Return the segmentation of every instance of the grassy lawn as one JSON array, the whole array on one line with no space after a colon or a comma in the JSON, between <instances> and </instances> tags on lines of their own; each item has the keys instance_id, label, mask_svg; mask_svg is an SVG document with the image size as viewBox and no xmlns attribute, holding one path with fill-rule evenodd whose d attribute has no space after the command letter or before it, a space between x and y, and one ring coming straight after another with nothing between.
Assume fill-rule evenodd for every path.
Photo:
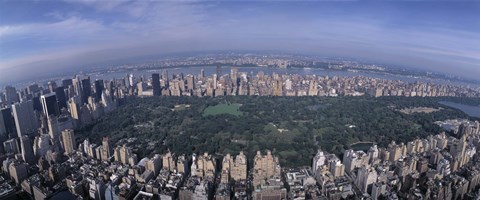
<instances>
[{"instance_id":1,"label":"grassy lawn","mask_svg":"<svg viewBox=\"0 0 480 200\"><path fill-rule=\"evenodd\" d=\"M203 112L203 116L213 115L224 114L229 114L237 116L241 116L243 114L239 109L241 105L242 104L219 104L215 106L210 106L206 108Z\"/></svg>"}]
</instances>

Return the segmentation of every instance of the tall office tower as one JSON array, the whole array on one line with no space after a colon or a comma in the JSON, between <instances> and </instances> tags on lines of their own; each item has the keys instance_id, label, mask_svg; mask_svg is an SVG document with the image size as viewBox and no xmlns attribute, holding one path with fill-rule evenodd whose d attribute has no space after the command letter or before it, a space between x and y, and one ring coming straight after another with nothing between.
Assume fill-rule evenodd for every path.
<instances>
[{"instance_id":1,"label":"tall office tower","mask_svg":"<svg viewBox=\"0 0 480 200\"><path fill-rule=\"evenodd\" d=\"M80 107L78 101L79 101L78 98L73 97L68 101L69 109L70 112L73 119L76 120L80 120Z\"/></svg>"},{"instance_id":2,"label":"tall office tower","mask_svg":"<svg viewBox=\"0 0 480 200\"><path fill-rule=\"evenodd\" d=\"M56 116L55 116L52 115L47 117L48 125L48 131L53 148L55 151L59 151L61 147L60 140L61 132L60 132L58 120Z\"/></svg>"},{"instance_id":3,"label":"tall office tower","mask_svg":"<svg viewBox=\"0 0 480 200\"><path fill-rule=\"evenodd\" d=\"M52 115L57 116L60 114L58 105L56 95L55 93L48 93L50 94L42 95L41 98L41 102L44 114L46 115L44 116L48 116Z\"/></svg>"},{"instance_id":4,"label":"tall office tower","mask_svg":"<svg viewBox=\"0 0 480 200\"><path fill-rule=\"evenodd\" d=\"M43 110L40 98L40 94L38 93L36 94L32 97L33 105L34 110L40 113L44 112L43 111Z\"/></svg>"},{"instance_id":5,"label":"tall office tower","mask_svg":"<svg viewBox=\"0 0 480 200\"><path fill-rule=\"evenodd\" d=\"M234 86L237 86L238 84L237 77L238 79L238 68L236 67L232 67L231 70L230 77Z\"/></svg>"},{"instance_id":6,"label":"tall office tower","mask_svg":"<svg viewBox=\"0 0 480 200\"><path fill-rule=\"evenodd\" d=\"M73 82L72 79L63 79L62 82L62 86L65 90L66 89L71 85L73 86Z\"/></svg>"},{"instance_id":7,"label":"tall office tower","mask_svg":"<svg viewBox=\"0 0 480 200\"><path fill-rule=\"evenodd\" d=\"M133 86L135 83L135 78L133 74L129 74L126 79L127 86L132 87L133 87Z\"/></svg>"},{"instance_id":8,"label":"tall office tower","mask_svg":"<svg viewBox=\"0 0 480 200\"><path fill-rule=\"evenodd\" d=\"M221 65L217 65L216 67L216 71L217 77L216 76L217 81L219 81L221 76L223 76L221 74L222 72Z\"/></svg>"},{"instance_id":9,"label":"tall office tower","mask_svg":"<svg viewBox=\"0 0 480 200\"><path fill-rule=\"evenodd\" d=\"M195 89L195 85L194 76L190 75L187 75L186 80L187 78L187 90L189 91L193 91Z\"/></svg>"},{"instance_id":10,"label":"tall office tower","mask_svg":"<svg viewBox=\"0 0 480 200\"><path fill-rule=\"evenodd\" d=\"M66 108L67 108L67 97L65 93L65 89L62 87L57 87L54 92L55 92L58 104L59 109Z\"/></svg>"},{"instance_id":11,"label":"tall office tower","mask_svg":"<svg viewBox=\"0 0 480 200\"><path fill-rule=\"evenodd\" d=\"M47 134L42 134L39 136L35 137L34 141L33 146L34 153L36 157L41 157L46 155L47 153L47 151L51 150L50 140L50 136Z\"/></svg>"},{"instance_id":12,"label":"tall office tower","mask_svg":"<svg viewBox=\"0 0 480 200\"><path fill-rule=\"evenodd\" d=\"M0 123L3 123L5 128L7 138L13 138L17 136L15 128L15 124L14 119L12 115L12 111L11 108L4 108L0 110L0 115L2 115L2 117L3 121L0 121Z\"/></svg>"},{"instance_id":13,"label":"tall office tower","mask_svg":"<svg viewBox=\"0 0 480 200\"><path fill-rule=\"evenodd\" d=\"M64 148L66 154L70 154L73 153L75 148L76 148L76 144L75 139L74 132L72 129L62 130L62 137Z\"/></svg>"},{"instance_id":14,"label":"tall office tower","mask_svg":"<svg viewBox=\"0 0 480 200\"><path fill-rule=\"evenodd\" d=\"M205 77L205 73L204 69L201 69L200 71L200 75L199 75L201 79L204 79Z\"/></svg>"},{"instance_id":15,"label":"tall office tower","mask_svg":"<svg viewBox=\"0 0 480 200\"><path fill-rule=\"evenodd\" d=\"M3 142L4 139L8 138L7 133L7 132L4 121L6 121L3 118L3 114L2 116L0 112L0 143Z\"/></svg>"},{"instance_id":16,"label":"tall office tower","mask_svg":"<svg viewBox=\"0 0 480 200\"><path fill-rule=\"evenodd\" d=\"M8 140L4 142L3 143L4 151L8 154L15 154L20 153L20 148L19 150L18 144L16 139L13 138Z\"/></svg>"},{"instance_id":17,"label":"tall office tower","mask_svg":"<svg viewBox=\"0 0 480 200\"><path fill-rule=\"evenodd\" d=\"M101 100L101 96L103 92L104 88L104 81L100 79L96 79L98 80L95 80L94 84L95 92L95 101L98 102Z\"/></svg>"},{"instance_id":18,"label":"tall office tower","mask_svg":"<svg viewBox=\"0 0 480 200\"><path fill-rule=\"evenodd\" d=\"M0 112L0 144L4 144L2 143L8 139L8 137L5 126L4 122L3 117ZM4 150L3 145L0 145L0 154L4 154L5 153Z\"/></svg>"},{"instance_id":19,"label":"tall office tower","mask_svg":"<svg viewBox=\"0 0 480 200\"><path fill-rule=\"evenodd\" d=\"M17 102L19 102L19 97L17 93L16 88L11 86L6 86L5 89L5 94L6 102L9 104Z\"/></svg>"},{"instance_id":20,"label":"tall office tower","mask_svg":"<svg viewBox=\"0 0 480 200\"><path fill-rule=\"evenodd\" d=\"M82 96L82 101L83 103L87 103L88 102L88 98L92 95L91 88L91 86L90 77L88 77L82 80L81 79Z\"/></svg>"},{"instance_id":21,"label":"tall office tower","mask_svg":"<svg viewBox=\"0 0 480 200\"><path fill-rule=\"evenodd\" d=\"M33 85L29 85L27 88L27 90L28 94L32 94L32 95L38 92L40 89L38 86L38 84L31 84Z\"/></svg>"},{"instance_id":22,"label":"tall office tower","mask_svg":"<svg viewBox=\"0 0 480 200\"><path fill-rule=\"evenodd\" d=\"M217 88L218 83L217 85L218 79L218 74L213 74L213 84L212 82L213 87L212 88L216 90Z\"/></svg>"},{"instance_id":23,"label":"tall office tower","mask_svg":"<svg viewBox=\"0 0 480 200\"><path fill-rule=\"evenodd\" d=\"M24 161L30 164L34 164L35 162L35 158L33 150L33 146L29 137L28 136L24 136L20 138L20 144L22 153L22 157Z\"/></svg>"},{"instance_id":24,"label":"tall office tower","mask_svg":"<svg viewBox=\"0 0 480 200\"><path fill-rule=\"evenodd\" d=\"M34 133L39 128L39 124L36 118L36 116L33 109L33 101L29 100L23 102L12 105L13 112L16 126L17 134L18 137L22 137L24 135L28 135Z\"/></svg>"},{"instance_id":25,"label":"tall office tower","mask_svg":"<svg viewBox=\"0 0 480 200\"><path fill-rule=\"evenodd\" d=\"M168 72L167 70L163 70L162 73L162 77L161 78L168 83L169 79Z\"/></svg>"},{"instance_id":26,"label":"tall office tower","mask_svg":"<svg viewBox=\"0 0 480 200\"><path fill-rule=\"evenodd\" d=\"M80 98L82 94L82 90L80 76L77 75L73 80L72 78L73 89L73 93L74 91L73 95L71 94L69 94L71 98L75 96L80 96Z\"/></svg>"},{"instance_id":27,"label":"tall office tower","mask_svg":"<svg viewBox=\"0 0 480 200\"><path fill-rule=\"evenodd\" d=\"M55 90L57 87L57 85L55 81L49 81L48 84L48 88L50 92L50 93L55 92Z\"/></svg>"},{"instance_id":28,"label":"tall office tower","mask_svg":"<svg viewBox=\"0 0 480 200\"><path fill-rule=\"evenodd\" d=\"M24 99L28 99L31 98L32 95L29 94L27 88L25 88L21 89L18 93L19 97L20 100Z\"/></svg>"},{"instance_id":29,"label":"tall office tower","mask_svg":"<svg viewBox=\"0 0 480 200\"><path fill-rule=\"evenodd\" d=\"M157 73L153 73L152 75L152 79L153 95L156 96L160 96L161 94L160 81L159 74Z\"/></svg>"}]
</instances>

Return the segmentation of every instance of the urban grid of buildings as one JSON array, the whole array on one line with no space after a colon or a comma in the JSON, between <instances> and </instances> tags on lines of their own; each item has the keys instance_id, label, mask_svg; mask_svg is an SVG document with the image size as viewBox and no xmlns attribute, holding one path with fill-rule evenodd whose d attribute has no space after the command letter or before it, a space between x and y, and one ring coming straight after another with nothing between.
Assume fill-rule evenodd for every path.
<instances>
[{"instance_id":1,"label":"urban grid of buildings","mask_svg":"<svg viewBox=\"0 0 480 200\"><path fill-rule=\"evenodd\" d=\"M284 96L327 96L350 95L355 96L368 94L374 96L457 96L478 97L480 92L467 87L426 83L411 83L363 77L329 77L277 74L267 75L261 72L252 77L233 68L229 74L221 75L221 68L217 66L217 73L206 77L203 70L197 76L178 74L169 77L167 70L160 74L154 74L149 78L128 75L124 78L107 81L99 80L91 81L89 77L76 76L75 78L62 80L60 86L53 80L45 86L34 84L20 90L8 85L1 94L0 135L0 159L2 166L0 181L0 199L15 199L20 196L37 200L53 198L68 199L220 199L330 199L353 198L376 199L471 199L480 198L480 156L475 152L480 146L480 122L463 122L457 126L454 137L442 133L402 144L393 142L384 148L373 146L366 152L346 150L342 160L335 155L319 150L313 159L312 166L296 169L281 168L277 158L271 151L259 152L251 159L244 154L219 156L207 154L177 155L173 151L140 160L127 143L114 148L107 137L98 143L87 140L80 142L76 140L74 130L91 123L136 96L214 96L237 95Z\"/></svg>"}]
</instances>

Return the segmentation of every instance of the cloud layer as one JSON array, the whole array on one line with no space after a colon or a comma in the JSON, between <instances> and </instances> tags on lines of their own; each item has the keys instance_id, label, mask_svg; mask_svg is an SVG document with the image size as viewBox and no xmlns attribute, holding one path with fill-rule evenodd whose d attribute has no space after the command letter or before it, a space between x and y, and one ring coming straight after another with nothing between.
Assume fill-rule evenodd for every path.
<instances>
[{"instance_id":1,"label":"cloud layer","mask_svg":"<svg viewBox=\"0 0 480 200\"><path fill-rule=\"evenodd\" d=\"M330 2L241 2L204 2L106 1L26 2L2 2L0 13L0 84L30 78L34 75L45 75L65 71L75 71L84 66L122 58L183 51L222 50L276 50L305 52L328 56L340 56L364 59L397 65L455 74L470 78L479 78L473 74L480 74L480 16L476 13L480 8L479 3L392 2L388 3Z\"/></svg>"}]
</instances>

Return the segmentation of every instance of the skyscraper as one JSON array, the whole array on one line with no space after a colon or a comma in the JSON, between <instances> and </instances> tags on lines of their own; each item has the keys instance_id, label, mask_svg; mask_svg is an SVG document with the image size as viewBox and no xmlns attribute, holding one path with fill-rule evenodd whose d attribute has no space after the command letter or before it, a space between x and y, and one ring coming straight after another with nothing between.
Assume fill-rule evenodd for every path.
<instances>
[{"instance_id":1,"label":"skyscraper","mask_svg":"<svg viewBox=\"0 0 480 200\"><path fill-rule=\"evenodd\" d=\"M58 104L59 109L63 108L67 108L67 97L65 93L65 91L63 87L57 87L55 90L55 92Z\"/></svg>"},{"instance_id":2,"label":"skyscraper","mask_svg":"<svg viewBox=\"0 0 480 200\"><path fill-rule=\"evenodd\" d=\"M187 78L187 90L191 91L195 89L195 81L194 76L190 75L187 75L186 80Z\"/></svg>"},{"instance_id":3,"label":"skyscraper","mask_svg":"<svg viewBox=\"0 0 480 200\"><path fill-rule=\"evenodd\" d=\"M60 142L60 134L61 136L58 120L56 116L55 116L52 115L47 117L48 125L48 133L50 137L52 145L53 145L53 149L57 151L60 150L61 147Z\"/></svg>"},{"instance_id":4,"label":"skyscraper","mask_svg":"<svg viewBox=\"0 0 480 200\"><path fill-rule=\"evenodd\" d=\"M3 117L3 114L2 116L0 112L0 143L4 141L1 139L5 139L8 138L6 129Z\"/></svg>"},{"instance_id":5,"label":"skyscraper","mask_svg":"<svg viewBox=\"0 0 480 200\"><path fill-rule=\"evenodd\" d=\"M237 77L238 73L238 68L236 67L232 67L231 70L230 77L234 86L237 86L238 84L238 75Z\"/></svg>"},{"instance_id":6,"label":"skyscraper","mask_svg":"<svg viewBox=\"0 0 480 200\"><path fill-rule=\"evenodd\" d=\"M1 113L3 121L1 120L0 119L0 123L3 123L5 128L7 138L12 138L16 137L15 130L15 123L12 115L12 111L11 108L4 108L0 110L0 115Z\"/></svg>"},{"instance_id":7,"label":"skyscraper","mask_svg":"<svg viewBox=\"0 0 480 200\"><path fill-rule=\"evenodd\" d=\"M108 137L104 137L102 141L101 152L101 159L107 161L109 160L112 155L112 149L109 142L109 138Z\"/></svg>"},{"instance_id":8,"label":"skyscraper","mask_svg":"<svg viewBox=\"0 0 480 200\"><path fill-rule=\"evenodd\" d=\"M200 72L200 78L203 79L205 78L205 74L204 69L201 69Z\"/></svg>"},{"instance_id":9,"label":"skyscraper","mask_svg":"<svg viewBox=\"0 0 480 200\"><path fill-rule=\"evenodd\" d=\"M222 65L217 65L216 68L216 73L217 75L216 80L219 81L221 76L222 71L221 66Z\"/></svg>"},{"instance_id":10,"label":"skyscraper","mask_svg":"<svg viewBox=\"0 0 480 200\"><path fill-rule=\"evenodd\" d=\"M20 138L20 144L22 153L22 157L24 161L30 164L34 164L35 162L35 158L33 150L33 146L29 137L25 135L26 136L24 136Z\"/></svg>"},{"instance_id":11,"label":"skyscraper","mask_svg":"<svg viewBox=\"0 0 480 200\"><path fill-rule=\"evenodd\" d=\"M4 150L8 155L8 153L15 154L19 153L20 151L19 147L18 146L17 140L15 139L10 139L4 142L3 143Z\"/></svg>"},{"instance_id":12,"label":"skyscraper","mask_svg":"<svg viewBox=\"0 0 480 200\"><path fill-rule=\"evenodd\" d=\"M38 84L31 84L33 85L29 85L27 88L27 90L28 94L32 94L32 95L39 91L40 89L38 86Z\"/></svg>"},{"instance_id":13,"label":"skyscraper","mask_svg":"<svg viewBox=\"0 0 480 200\"><path fill-rule=\"evenodd\" d=\"M153 73L152 75L152 79L153 95L156 96L160 96L161 94L160 81L159 74L157 73Z\"/></svg>"},{"instance_id":14,"label":"skyscraper","mask_svg":"<svg viewBox=\"0 0 480 200\"><path fill-rule=\"evenodd\" d=\"M16 88L11 86L6 86L5 88L5 92L6 102L9 104L17 102L19 102L19 97L17 93Z\"/></svg>"},{"instance_id":15,"label":"skyscraper","mask_svg":"<svg viewBox=\"0 0 480 200\"><path fill-rule=\"evenodd\" d=\"M33 103L33 106L34 110L39 112L43 112L43 110L40 98L40 93L39 95L38 93L34 95L32 99Z\"/></svg>"},{"instance_id":16,"label":"skyscraper","mask_svg":"<svg viewBox=\"0 0 480 200\"><path fill-rule=\"evenodd\" d=\"M73 119L76 120L80 120L81 111L80 108L79 103L77 103L79 100L79 98L73 97L75 98L71 98L68 102L69 110Z\"/></svg>"},{"instance_id":17,"label":"skyscraper","mask_svg":"<svg viewBox=\"0 0 480 200\"><path fill-rule=\"evenodd\" d=\"M39 123L37 122L35 114L33 108L33 101L30 100L19 103L17 103L12 106L15 122L18 137L22 137L24 135L28 135L35 132L39 126Z\"/></svg>"},{"instance_id":18,"label":"skyscraper","mask_svg":"<svg viewBox=\"0 0 480 200\"><path fill-rule=\"evenodd\" d=\"M41 98L41 102L44 114L47 116L53 115L57 116L60 114L58 105L56 95L55 93L48 93L50 94L42 95Z\"/></svg>"},{"instance_id":19,"label":"skyscraper","mask_svg":"<svg viewBox=\"0 0 480 200\"><path fill-rule=\"evenodd\" d=\"M62 86L65 90L66 89L71 85L73 85L72 79L63 79L62 82Z\"/></svg>"},{"instance_id":20,"label":"skyscraper","mask_svg":"<svg viewBox=\"0 0 480 200\"><path fill-rule=\"evenodd\" d=\"M75 138L74 133L75 132L71 129L67 129L67 130L62 131L62 136L64 148L66 154L71 154L74 150L76 146Z\"/></svg>"},{"instance_id":21,"label":"skyscraper","mask_svg":"<svg viewBox=\"0 0 480 200\"><path fill-rule=\"evenodd\" d=\"M169 79L168 75L168 71L167 70L163 70L162 73L162 77L161 78L166 81L170 80Z\"/></svg>"},{"instance_id":22,"label":"skyscraper","mask_svg":"<svg viewBox=\"0 0 480 200\"><path fill-rule=\"evenodd\" d=\"M102 93L104 89L104 81L100 79L101 80L95 80L94 84L95 92L95 101L98 102L101 100Z\"/></svg>"},{"instance_id":23,"label":"skyscraper","mask_svg":"<svg viewBox=\"0 0 480 200\"><path fill-rule=\"evenodd\" d=\"M50 92L51 93L56 91L54 90L58 87L57 86L55 81L49 81L48 84L48 88Z\"/></svg>"},{"instance_id":24,"label":"skyscraper","mask_svg":"<svg viewBox=\"0 0 480 200\"><path fill-rule=\"evenodd\" d=\"M90 77L88 77L82 80L81 79L82 96L82 102L84 103L88 102L88 99L91 95L91 88Z\"/></svg>"}]
</instances>

